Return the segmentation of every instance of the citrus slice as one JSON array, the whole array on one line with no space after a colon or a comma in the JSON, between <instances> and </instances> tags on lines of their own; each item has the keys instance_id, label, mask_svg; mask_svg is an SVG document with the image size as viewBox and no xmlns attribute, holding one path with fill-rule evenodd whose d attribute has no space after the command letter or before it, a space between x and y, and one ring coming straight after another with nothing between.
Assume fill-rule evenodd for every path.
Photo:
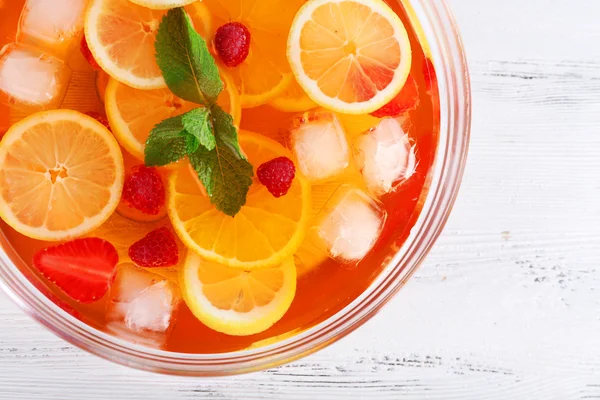
<instances>
[{"instance_id":1,"label":"citrus slice","mask_svg":"<svg viewBox=\"0 0 600 400\"><path fill-rule=\"evenodd\" d=\"M119 145L107 128L93 118L72 110L57 110L34 114L12 126L0 142L0 215L5 222L24 235L41 240L58 241L81 236L101 225L113 212L119 203L124 179L123 160Z\"/></svg>"},{"instance_id":2,"label":"citrus slice","mask_svg":"<svg viewBox=\"0 0 600 400\"><path fill-rule=\"evenodd\" d=\"M144 153L145 143L151 130L159 123L165 119L187 112L200 106L194 103L187 102L177 97L168 89L142 90L132 88L114 79L110 79L105 94L106 111L112 130L122 146L134 156L140 160L144 161ZM239 125L241 110L239 102L239 96L236 92L235 87L224 73L222 77L225 88L218 98L217 103L234 118L234 124Z\"/></svg>"},{"instance_id":3,"label":"citrus slice","mask_svg":"<svg viewBox=\"0 0 600 400\"><path fill-rule=\"evenodd\" d=\"M279 266L252 271L245 271L202 260L199 256L189 252L185 265L180 276L183 297L193 314L208 327L222 333L239 336L256 334L268 329L284 315L292 303L296 289L296 272L293 259L288 257Z\"/></svg>"},{"instance_id":4,"label":"citrus slice","mask_svg":"<svg viewBox=\"0 0 600 400\"><path fill-rule=\"evenodd\" d=\"M309 97L298 83L294 79L292 82L284 92L270 102L271 106L279 110L286 112L304 112L313 108L317 107L317 104Z\"/></svg>"},{"instance_id":5,"label":"citrus slice","mask_svg":"<svg viewBox=\"0 0 600 400\"><path fill-rule=\"evenodd\" d=\"M185 10L189 15L195 30L208 42L213 28L212 16L209 9L203 1L197 0L186 6Z\"/></svg>"},{"instance_id":6,"label":"citrus slice","mask_svg":"<svg viewBox=\"0 0 600 400\"><path fill-rule=\"evenodd\" d=\"M182 7L189 4L196 2L198 0L128 0L138 5L152 9L161 10L169 9L178 7Z\"/></svg>"},{"instance_id":7,"label":"citrus slice","mask_svg":"<svg viewBox=\"0 0 600 400\"><path fill-rule=\"evenodd\" d=\"M293 72L299 84L314 101L322 106L338 112L350 114L364 114L372 112L383 106L399 93L409 74L412 56L410 43L405 27L397 15L381 0L309 0L296 15L289 34L287 54Z\"/></svg>"},{"instance_id":8,"label":"citrus slice","mask_svg":"<svg viewBox=\"0 0 600 400\"><path fill-rule=\"evenodd\" d=\"M283 92L293 82L290 67L285 56L286 42L287 35L293 19L304 0L290 0L283 2L279 0L203 0L210 10L213 16L213 32L210 39L218 28L226 23L234 21L242 23L249 29L251 36L249 54L245 61L238 66L226 70L231 74L241 96L241 103L243 108L255 107L269 102Z\"/></svg>"},{"instance_id":9,"label":"citrus slice","mask_svg":"<svg viewBox=\"0 0 600 400\"><path fill-rule=\"evenodd\" d=\"M155 40L162 17L167 13L162 10L152 10L133 3L128 0L91 0L85 19L85 34L88 45L95 59L102 69L114 78L132 87L143 89L157 89L167 87L155 58Z\"/></svg>"},{"instance_id":10,"label":"citrus slice","mask_svg":"<svg viewBox=\"0 0 600 400\"><path fill-rule=\"evenodd\" d=\"M277 265L294 253L303 240L311 213L310 187L306 179L297 173L287 194L277 199L255 178L248 194L246 204L236 216L232 218L217 210L211 203L196 175L191 168L179 168L169 178L169 190L168 211L175 230L187 247L209 261L247 270ZM255 170L263 163L277 157L284 156L291 158L287 150L276 142L254 133L242 132L239 137L241 147Z\"/></svg>"}]
</instances>

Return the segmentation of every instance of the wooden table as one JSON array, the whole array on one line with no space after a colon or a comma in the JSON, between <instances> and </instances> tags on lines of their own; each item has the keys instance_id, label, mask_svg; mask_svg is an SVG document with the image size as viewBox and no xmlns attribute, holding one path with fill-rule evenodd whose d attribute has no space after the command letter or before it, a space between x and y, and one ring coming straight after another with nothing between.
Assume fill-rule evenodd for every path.
<instances>
[{"instance_id":1,"label":"wooden table","mask_svg":"<svg viewBox=\"0 0 600 400\"><path fill-rule=\"evenodd\" d=\"M325 400L334 399L600 399L600 0L449 0L462 31L471 69L473 89L473 130L469 161L460 196L442 237L416 276L382 312L354 334L315 355L286 366L261 373L224 379L188 379L155 375L117 366L85 353L58 339L24 315L6 296L0 295L0 399L244 399Z\"/></svg>"}]
</instances>

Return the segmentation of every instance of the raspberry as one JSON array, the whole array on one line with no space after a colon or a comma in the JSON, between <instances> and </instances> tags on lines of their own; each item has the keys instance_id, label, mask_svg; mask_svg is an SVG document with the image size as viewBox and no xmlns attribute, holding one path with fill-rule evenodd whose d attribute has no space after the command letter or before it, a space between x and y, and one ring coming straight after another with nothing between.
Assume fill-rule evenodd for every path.
<instances>
[{"instance_id":1,"label":"raspberry","mask_svg":"<svg viewBox=\"0 0 600 400\"><path fill-rule=\"evenodd\" d=\"M251 35L248 29L242 24L238 22L230 22L219 27L215 34L214 43L216 51L225 65L229 67L235 67L242 63L247 57L249 53L249 48L251 39Z\"/></svg>"},{"instance_id":2,"label":"raspberry","mask_svg":"<svg viewBox=\"0 0 600 400\"><path fill-rule=\"evenodd\" d=\"M80 44L80 50L84 57L88 62L91 65L92 69L99 71L102 70L101 68L95 59L87 43L85 36L83 36L83 37Z\"/></svg>"},{"instance_id":3,"label":"raspberry","mask_svg":"<svg viewBox=\"0 0 600 400\"><path fill-rule=\"evenodd\" d=\"M102 124L110 131L112 132L110 125L106 116L95 111L90 111L85 113L87 115L95 119Z\"/></svg>"},{"instance_id":4,"label":"raspberry","mask_svg":"<svg viewBox=\"0 0 600 400\"><path fill-rule=\"evenodd\" d=\"M291 186L293 180L295 176L295 167L292 161L286 157L278 157L260 165L257 171L257 176L259 180L268 190L274 197L280 197L286 194Z\"/></svg>"},{"instance_id":5,"label":"raspberry","mask_svg":"<svg viewBox=\"0 0 600 400\"><path fill-rule=\"evenodd\" d=\"M148 268L157 267L167 267L176 265L179 261L179 256L178 247L174 235L165 227L161 227L151 232L143 238L132 245L129 249L128 254L132 261L139 266Z\"/></svg>"},{"instance_id":6,"label":"raspberry","mask_svg":"<svg viewBox=\"0 0 600 400\"><path fill-rule=\"evenodd\" d=\"M152 167L146 167L144 164L132 167L132 173L126 177L123 189L122 200L128 205L146 214L153 215L157 215L160 211L164 204L166 195L163 181L157 169Z\"/></svg>"},{"instance_id":7,"label":"raspberry","mask_svg":"<svg viewBox=\"0 0 600 400\"><path fill-rule=\"evenodd\" d=\"M419 98L418 87L413 77L409 76L404 86L398 95L388 103L379 109L371 113L371 115L378 118L391 117L396 117L405 112L416 108L419 103Z\"/></svg>"}]
</instances>

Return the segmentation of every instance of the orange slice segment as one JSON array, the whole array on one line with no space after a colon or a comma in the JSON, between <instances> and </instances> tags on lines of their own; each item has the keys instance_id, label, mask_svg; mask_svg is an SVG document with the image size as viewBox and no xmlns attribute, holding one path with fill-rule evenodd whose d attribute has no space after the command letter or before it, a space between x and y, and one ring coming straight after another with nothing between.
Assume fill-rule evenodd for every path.
<instances>
[{"instance_id":1,"label":"orange slice segment","mask_svg":"<svg viewBox=\"0 0 600 400\"><path fill-rule=\"evenodd\" d=\"M248 28L251 34L251 41L249 55L243 63L236 67L226 69L231 74L241 96L242 108L255 107L269 102L283 92L292 81L290 68L285 56L286 42L287 35L294 17L304 0L290 0L286 1L274 0L204 0L203 3L207 5L213 16L213 32L211 39L217 29L224 24L233 21L240 22Z\"/></svg>"},{"instance_id":2,"label":"orange slice segment","mask_svg":"<svg viewBox=\"0 0 600 400\"><path fill-rule=\"evenodd\" d=\"M317 107L317 104L309 97L298 83L294 79L292 82L284 92L270 102L271 106L279 110L286 112L303 112L311 109Z\"/></svg>"},{"instance_id":3,"label":"orange slice segment","mask_svg":"<svg viewBox=\"0 0 600 400\"><path fill-rule=\"evenodd\" d=\"M397 15L381 0L309 0L296 15L289 34L287 53L292 70L299 84L314 101L322 106L338 112L350 114L363 114L372 112L389 102L402 88L409 74L411 65L411 47L405 27Z\"/></svg>"},{"instance_id":4,"label":"orange slice segment","mask_svg":"<svg viewBox=\"0 0 600 400\"><path fill-rule=\"evenodd\" d=\"M113 212L119 203L124 177L122 153L117 142L109 131L100 123L94 119L78 112L69 110L57 110L34 114L11 127L0 143L0 217L17 231L29 237L41 240L58 241L81 236L101 225Z\"/></svg>"},{"instance_id":5,"label":"orange slice segment","mask_svg":"<svg viewBox=\"0 0 600 400\"><path fill-rule=\"evenodd\" d=\"M278 198L273 197L264 186L260 184L256 178L249 191L246 204L234 218L230 217L219 211L212 205L196 175L191 167L177 169L170 177L169 188L168 212L176 232L187 247L207 260L229 266L248 270L273 266L281 263L298 249L305 235L311 212L310 187L306 179L297 173L287 194ZM254 133L242 132L239 137L241 147L255 169L265 162L280 156L291 156L283 146L269 139Z\"/></svg>"}]
</instances>

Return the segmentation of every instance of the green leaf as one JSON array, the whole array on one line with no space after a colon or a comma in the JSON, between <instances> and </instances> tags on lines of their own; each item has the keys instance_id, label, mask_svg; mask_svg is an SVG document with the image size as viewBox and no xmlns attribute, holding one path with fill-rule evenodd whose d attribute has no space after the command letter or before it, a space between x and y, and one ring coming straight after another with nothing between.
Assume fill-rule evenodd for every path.
<instances>
[{"instance_id":1,"label":"green leaf","mask_svg":"<svg viewBox=\"0 0 600 400\"><path fill-rule=\"evenodd\" d=\"M195 152L198 148L200 145L199 140L194 136L190 134L186 131L183 131L179 134L183 137L185 141L186 150L187 154L191 154Z\"/></svg>"},{"instance_id":2,"label":"green leaf","mask_svg":"<svg viewBox=\"0 0 600 400\"><path fill-rule=\"evenodd\" d=\"M182 115L167 119L156 125L150 134L146 142L145 151L145 164L149 166L162 166L179 160L187 155L186 143L185 139L181 134L184 130L182 119Z\"/></svg>"},{"instance_id":3,"label":"green leaf","mask_svg":"<svg viewBox=\"0 0 600 400\"><path fill-rule=\"evenodd\" d=\"M216 137L220 138L222 142L232 150L232 152L241 158L245 159L245 157L240 150L237 131L233 122L233 117L222 109L218 104L213 104L210 109L212 114L215 138Z\"/></svg>"},{"instance_id":4,"label":"green leaf","mask_svg":"<svg viewBox=\"0 0 600 400\"><path fill-rule=\"evenodd\" d=\"M162 20L157 35L155 45L156 59L166 83L171 91L180 98L203 105L208 105L214 103L223 88L218 69L215 62L208 49L205 41L193 28L188 16L182 8L176 8L170 10Z\"/></svg>"},{"instance_id":5,"label":"green leaf","mask_svg":"<svg viewBox=\"0 0 600 400\"><path fill-rule=\"evenodd\" d=\"M204 146L207 150L211 150L215 148L215 138L213 131L211 117L209 109L203 108L198 108L188 112L183 116L182 121L185 130L195 138L200 145ZM191 151L188 153L193 153L197 148L197 146Z\"/></svg>"},{"instance_id":6,"label":"green leaf","mask_svg":"<svg viewBox=\"0 0 600 400\"><path fill-rule=\"evenodd\" d=\"M253 167L240 152L237 140L237 133L230 116L217 106L213 106L213 120L215 131L215 148L211 150L201 146L194 153L189 156L192 165L196 171L208 194L212 203L219 210L230 216L235 216L246 202L246 198L249 188L252 183Z\"/></svg>"}]
</instances>

